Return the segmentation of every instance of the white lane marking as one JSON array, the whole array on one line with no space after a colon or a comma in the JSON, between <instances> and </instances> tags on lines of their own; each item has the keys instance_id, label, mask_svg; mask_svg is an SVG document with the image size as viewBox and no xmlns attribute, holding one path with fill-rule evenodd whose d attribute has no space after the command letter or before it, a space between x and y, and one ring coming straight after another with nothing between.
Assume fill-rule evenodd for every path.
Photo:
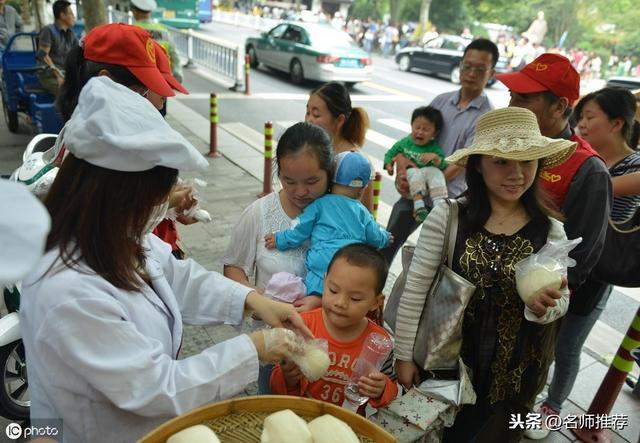
<instances>
[{"instance_id":1,"label":"white lane marking","mask_svg":"<svg viewBox=\"0 0 640 443\"><path fill-rule=\"evenodd\" d=\"M617 287L617 285L614 289L619 292L625 295L626 296L631 298L638 302L640 302L640 288L631 288Z\"/></svg>"},{"instance_id":2,"label":"white lane marking","mask_svg":"<svg viewBox=\"0 0 640 443\"><path fill-rule=\"evenodd\" d=\"M381 146L387 150L390 149L397 140L394 138L389 137L376 131L370 129L367 131L366 138L367 140Z\"/></svg>"},{"instance_id":3,"label":"white lane marking","mask_svg":"<svg viewBox=\"0 0 640 443\"><path fill-rule=\"evenodd\" d=\"M411 126L409 123L405 122L395 119L378 119L377 121L382 124L401 131L406 133L410 133L411 131Z\"/></svg>"},{"instance_id":4,"label":"white lane marking","mask_svg":"<svg viewBox=\"0 0 640 443\"><path fill-rule=\"evenodd\" d=\"M216 95L219 100L266 100L289 101L307 101L310 96L305 93L253 93L247 96L241 93L231 93L225 92ZM392 95L351 95L352 102L419 102L424 100L417 97L413 98L411 97ZM179 96L177 100L196 100L209 99L210 93L190 93L192 94Z\"/></svg>"},{"instance_id":5,"label":"white lane marking","mask_svg":"<svg viewBox=\"0 0 640 443\"><path fill-rule=\"evenodd\" d=\"M364 86L374 89L392 94L396 96L404 97L409 98L416 101L422 101L426 100L422 97L410 94L405 91L380 84L375 82L370 81L367 81L360 83Z\"/></svg>"}]
</instances>

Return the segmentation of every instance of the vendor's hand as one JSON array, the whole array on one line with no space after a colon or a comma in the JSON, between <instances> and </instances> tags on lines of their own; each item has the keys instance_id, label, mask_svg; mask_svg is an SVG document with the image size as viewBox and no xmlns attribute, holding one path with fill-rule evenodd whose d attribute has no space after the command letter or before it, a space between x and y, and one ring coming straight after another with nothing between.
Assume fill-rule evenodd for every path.
<instances>
[{"instance_id":1,"label":"vendor's hand","mask_svg":"<svg viewBox=\"0 0 640 443\"><path fill-rule=\"evenodd\" d=\"M193 189L190 185L178 184L172 190L170 194L169 201L169 208L173 208L178 216L183 214L197 204L197 200L193 196Z\"/></svg>"},{"instance_id":2,"label":"vendor's hand","mask_svg":"<svg viewBox=\"0 0 640 443\"><path fill-rule=\"evenodd\" d=\"M410 362L398 360L396 360L395 367L398 378L398 382L407 390L411 389L412 386L420 381L418 368L414 362Z\"/></svg>"},{"instance_id":3,"label":"vendor's hand","mask_svg":"<svg viewBox=\"0 0 640 443\"><path fill-rule=\"evenodd\" d=\"M280 364L287 388L292 389L298 386L300 382L303 377L302 373L297 365L291 361L285 358Z\"/></svg>"},{"instance_id":4,"label":"vendor's hand","mask_svg":"<svg viewBox=\"0 0 640 443\"><path fill-rule=\"evenodd\" d=\"M294 332L288 329L282 328L276 328L272 329L264 329L255 331L249 335L255 346L258 354L258 359L263 362L270 363L275 363L292 354L300 352L301 345Z\"/></svg>"},{"instance_id":5,"label":"vendor's hand","mask_svg":"<svg viewBox=\"0 0 640 443\"><path fill-rule=\"evenodd\" d=\"M375 399L379 398L383 394L386 384L386 376L382 373L378 371L370 373L368 376L363 376L358 380L359 393L370 398Z\"/></svg>"},{"instance_id":6,"label":"vendor's hand","mask_svg":"<svg viewBox=\"0 0 640 443\"><path fill-rule=\"evenodd\" d=\"M303 321L299 314L293 306L289 304L276 301L266 298L255 291L251 291L246 298L245 304L247 308L251 310L267 324L273 327L285 327L296 330L302 335L309 339L314 339L313 335Z\"/></svg>"},{"instance_id":7,"label":"vendor's hand","mask_svg":"<svg viewBox=\"0 0 640 443\"><path fill-rule=\"evenodd\" d=\"M322 297L315 295L310 295L297 299L293 304L297 312L304 312L312 310L318 308L322 306Z\"/></svg>"},{"instance_id":8,"label":"vendor's hand","mask_svg":"<svg viewBox=\"0 0 640 443\"><path fill-rule=\"evenodd\" d=\"M537 317L543 317L546 313L548 308L556 306L556 300L562 298L562 293L558 290L551 288L545 288L526 305ZM566 288L567 284L567 279L563 276L561 288L562 289Z\"/></svg>"},{"instance_id":9,"label":"vendor's hand","mask_svg":"<svg viewBox=\"0 0 640 443\"><path fill-rule=\"evenodd\" d=\"M275 234L269 234L265 236L265 246L266 248L271 250L276 248L276 243Z\"/></svg>"}]
</instances>

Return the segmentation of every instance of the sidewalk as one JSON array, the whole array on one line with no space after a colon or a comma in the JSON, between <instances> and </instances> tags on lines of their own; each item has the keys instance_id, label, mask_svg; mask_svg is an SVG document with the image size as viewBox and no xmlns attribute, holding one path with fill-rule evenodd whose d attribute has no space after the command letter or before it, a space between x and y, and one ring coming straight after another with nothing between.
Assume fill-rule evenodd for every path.
<instances>
[{"instance_id":1,"label":"sidewalk","mask_svg":"<svg viewBox=\"0 0 640 443\"><path fill-rule=\"evenodd\" d=\"M220 150L226 157L209 160L211 166L202 174L184 174L184 178L198 177L208 182L208 186L201 190L204 208L210 212L213 218L211 223L179 227L183 243L189 255L208 269L222 272L220 260L228 244L230 234L244 208L250 204L262 190L261 176L262 154L255 148L247 149L247 145L224 130L219 130L218 137ZM565 409L565 413L576 414L585 412L608 367L583 352L581 368L576 384ZM175 100L171 100L168 107L168 122L194 144L199 151L204 153L208 151L208 126L199 119L191 119L186 107ZM208 347L237 335L239 331L230 326L202 327L186 326L181 357L192 355ZM33 134L26 134L26 125L21 128L23 133L16 135L8 133L4 120L0 120L0 173L8 174L20 164L22 153ZM612 435L613 442L637 442L640 431L640 402L632 397L629 388L624 386L613 409L612 414L626 414L631 424L623 431ZM544 442L565 442L576 440L570 431L564 430L550 435ZM387 294L397 276L392 272L385 290ZM255 384L245 389L246 396L256 394ZM399 270L397 264L392 269Z\"/></svg>"}]
</instances>

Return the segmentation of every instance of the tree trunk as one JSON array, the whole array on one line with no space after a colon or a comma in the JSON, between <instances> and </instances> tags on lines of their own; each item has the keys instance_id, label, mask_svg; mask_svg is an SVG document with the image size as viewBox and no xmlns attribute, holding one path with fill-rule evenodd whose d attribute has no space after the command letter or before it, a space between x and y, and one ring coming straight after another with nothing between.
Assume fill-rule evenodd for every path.
<instances>
[{"instance_id":1,"label":"tree trunk","mask_svg":"<svg viewBox=\"0 0 640 443\"><path fill-rule=\"evenodd\" d=\"M429 11L432 0L422 0L420 10L420 24L422 28L423 33L427 31L426 27L429 21Z\"/></svg>"},{"instance_id":2,"label":"tree trunk","mask_svg":"<svg viewBox=\"0 0 640 443\"><path fill-rule=\"evenodd\" d=\"M95 27L103 24L107 23L106 10L105 3L101 0L83 0L83 10L85 26L85 32L88 32Z\"/></svg>"},{"instance_id":3,"label":"tree trunk","mask_svg":"<svg viewBox=\"0 0 640 443\"><path fill-rule=\"evenodd\" d=\"M401 11L403 3L403 1L401 0L389 0L390 11L390 24L393 25L397 24L399 22L399 18Z\"/></svg>"},{"instance_id":4,"label":"tree trunk","mask_svg":"<svg viewBox=\"0 0 640 443\"><path fill-rule=\"evenodd\" d=\"M31 23L31 6L29 0L20 0L20 4L21 16L22 20L25 25L30 25Z\"/></svg>"},{"instance_id":5,"label":"tree trunk","mask_svg":"<svg viewBox=\"0 0 640 443\"><path fill-rule=\"evenodd\" d=\"M36 28L37 31L41 30L46 24L45 21L45 13L44 9L47 5L46 6L45 0L34 0L32 3L35 10Z\"/></svg>"}]
</instances>

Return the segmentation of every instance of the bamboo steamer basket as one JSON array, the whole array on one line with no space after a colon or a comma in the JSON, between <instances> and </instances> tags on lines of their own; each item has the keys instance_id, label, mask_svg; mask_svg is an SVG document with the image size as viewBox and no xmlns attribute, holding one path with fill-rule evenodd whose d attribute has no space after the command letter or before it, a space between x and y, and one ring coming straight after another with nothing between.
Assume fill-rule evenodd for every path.
<instances>
[{"instance_id":1,"label":"bamboo steamer basket","mask_svg":"<svg viewBox=\"0 0 640 443\"><path fill-rule=\"evenodd\" d=\"M138 443L165 443L170 436L182 430L195 425L204 424L213 429L222 443L259 443L264 419L269 415L280 410L289 409L308 421L325 414L329 414L347 423L358 436L363 443L391 443L397 441L392 435L365 418L341 407L331 404L312 399L279 395L277 396L257 396L237 398L204 406L170 420L149 433L138 441Z\"/></svg>"}]
</instances>

